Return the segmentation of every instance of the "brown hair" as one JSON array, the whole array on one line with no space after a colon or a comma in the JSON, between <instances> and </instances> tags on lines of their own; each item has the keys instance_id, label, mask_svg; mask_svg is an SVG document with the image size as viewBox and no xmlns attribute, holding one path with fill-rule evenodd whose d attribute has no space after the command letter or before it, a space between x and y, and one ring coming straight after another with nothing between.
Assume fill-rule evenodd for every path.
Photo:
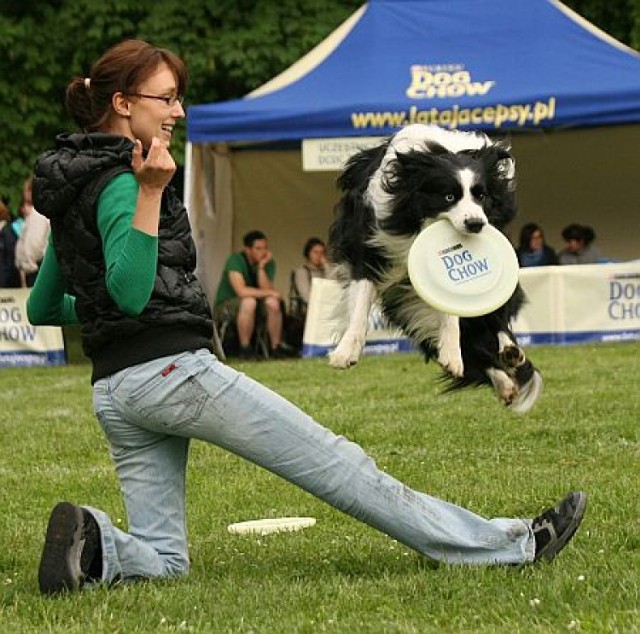
<instances>
[{"instance_id":1,"label":"brown hair","mask_svg":"<svg viewBox=\"0 0 640 634\"><path fill-rule=\"evenodd\" d=\"M13 220L12 215L8 207L3 200L0 200L0 221L4 221L8 223Z\"/></svg>"},{"instance_id":2,"label":"brown hair","mask_svg":"<svg viewBox=\"0 0 640 634\"><path fill-rule=\"evenodd\" d=\"M132 94L136 93L140 84L152 75L162 63L166 64L173 73L176 80L179 95L185 95L187 80L186 67L180 58L169 50L157 47L141 40L126 40L110 48L94 63L88 78L74 77L68 86L66 92L66 109L81 129L88 131L97 131L104 124L111 110L112 97L115 93Z\"/></svg>"}]
</instances>

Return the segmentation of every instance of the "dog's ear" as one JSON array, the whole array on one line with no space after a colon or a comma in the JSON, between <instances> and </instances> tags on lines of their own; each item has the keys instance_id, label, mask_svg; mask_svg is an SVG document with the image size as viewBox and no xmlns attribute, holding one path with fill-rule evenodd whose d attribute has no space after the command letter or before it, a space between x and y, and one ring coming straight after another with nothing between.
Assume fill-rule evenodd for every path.
<instances>
[{"instance_id":1,"label":"dog's ear","mask_svg":"<svg viewBox=\"0 0 640 634\"><path fill-rule=\"evenodd\" d=\"M386 152L389 143L388 141L378 146L359 151L348 159L344 169L337 180L338 187L344 192L354 191L352 190L364 191L368 185L369 180L380 164Z\"/></svg>"},{"instance_id":2,"label":"dog's ear","mask_svg":"<svg viewBox=\"0 0 640 634\"><path fill-rule=\"evenodd\" d=\"M516 206L515 195L516 185L515 160L507 148L500 144L494 144L486 147L479 151L478 156L484 167L489 197L485 207L485 211L490 223L501 230L516 217Z\"/></svg>"},{"instance_id":3,"label":"dog's ear","mask_svg":"<svg viewBox=\"0 0 640 634\"><path fill-rule=\"evenodd\" d=\"M350 263L354 279L365 278L364 263L375 261L378 256L374 248L369 245L367 240L373 233L376 222L374 212L365 195L371 178L379 166L387 150L388 142L379 146L358 152L349 159L337 182L343 193L335 208L335 216L329 230L328 243L330 259L336 263Z\"/></svg>"},{"instance_id":4,"label":"dog's ear","mask_svg":"<svg viewBox=\"0 0 640 634\"><path fill-rule=\"evenodd\" d=\"M516 183L515 178L515 159L505 146L498 144L494 144L482 150L482 159L492 178L502 181L503 185L510 191L515 190Z\"/></svg>"}]
</instances>

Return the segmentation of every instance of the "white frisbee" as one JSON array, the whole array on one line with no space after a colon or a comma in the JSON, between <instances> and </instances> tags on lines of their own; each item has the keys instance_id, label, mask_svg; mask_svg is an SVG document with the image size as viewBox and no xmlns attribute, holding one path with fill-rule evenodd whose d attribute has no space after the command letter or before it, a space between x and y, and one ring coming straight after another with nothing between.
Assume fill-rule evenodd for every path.
<instances>
[{"instance_id":1,"label":"white frisbee","mask_svg":"<svg viewBox=\"0 0 640 634\"><path fill-rule=\"evenodd\" d=\"M417 294L426 302L442 312L465 317L484 315L503 305L513 293L518 283L519 265L514 249L506 237L492 225L486 225L479 234L460 234L448 220L438 220L427 227L417 236L408 253L408 271L410 280Z\"/></svg>"},{"instance_id":2,"label":"white frisbee","mask_svg":"<svg viewBox=\"0 0 640 634\"><path fill-rule=\"evenodd\" d=\"M281 518L273 518L245 521L228 525L228 529L229 533L236 534L248 534L265 535L273 533L298 531L316 524L316 519L312 517L285 517Z\"/></svg>"}]
</instances>

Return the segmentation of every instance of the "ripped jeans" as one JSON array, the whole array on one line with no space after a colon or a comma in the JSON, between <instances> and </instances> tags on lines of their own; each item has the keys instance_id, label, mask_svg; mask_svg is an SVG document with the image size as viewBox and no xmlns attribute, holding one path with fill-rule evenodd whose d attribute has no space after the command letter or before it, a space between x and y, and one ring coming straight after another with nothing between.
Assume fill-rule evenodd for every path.
<instances>
[{"instance_id":1,"label":"ripped jeans","mask_svg":"<svg viewBox=\"0 0 640 634\"><path fill-rule=\"evenodd\" d=\"M323 427L291 403L255 381L218 361L208 350L199 350L161 358L120 371L94 384L94 409L108 440L125 501L129 533L117 528L105 512L86 506L100 525L103 557L103 582L139 577L154 578L187 574L189 566L185 511L185 480L189 441L193 438L210 442L267 469L340 510L435 560L464 564L519 564L533 560L535 546L529 520L501 518L487 520L465 509L413 490L379 469L360 447Z\"/></svg>"}]
</instances>

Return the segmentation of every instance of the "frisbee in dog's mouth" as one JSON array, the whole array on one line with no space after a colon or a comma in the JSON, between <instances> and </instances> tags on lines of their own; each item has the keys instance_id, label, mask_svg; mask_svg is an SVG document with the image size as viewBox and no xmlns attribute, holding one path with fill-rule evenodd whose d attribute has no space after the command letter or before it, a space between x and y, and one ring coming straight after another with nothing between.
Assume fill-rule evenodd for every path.
<instances>
[{"instance_id":1,"label":"frisbee in dog's mouth","mask_svg":"<svg viewBox=\"0 0 640 634\"><path fill-rule=\"evenodd\" d=\"M442 312L465 317L484 315L502 306L512 295L517 285L519 266L515 251L506 237L493 226L487 225L478 234L459 234L447 220L438 220L425 228L415 239L408 253L408 271L410 280L417 294L427 303Z\"/></svg>"}]
</instances>

